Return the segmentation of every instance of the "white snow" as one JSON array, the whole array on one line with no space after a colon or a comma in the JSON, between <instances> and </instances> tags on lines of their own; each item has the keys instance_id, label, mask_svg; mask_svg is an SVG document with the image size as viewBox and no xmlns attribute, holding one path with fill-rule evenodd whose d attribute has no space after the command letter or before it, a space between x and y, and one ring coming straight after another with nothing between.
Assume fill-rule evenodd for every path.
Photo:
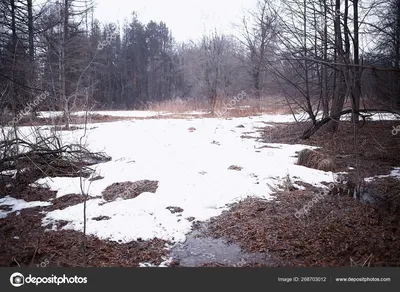
<instances>
[{"instance_id":1,"label":"white snow","mask_svg":"<svg viewBox=\"0 0 400 292\"><path fill-rule=\"evenodd\" d=\"M259 142L260 134L257 130L267 126L274 127L273 123L286 123L295 121L293 115L265 115L241 118L167 119L172 113L146 111L97 111L89 113L119 117L153 117L162 115L163 119L130 120L88 125L86 135L81 142L93 151L103 151L112 157L112 161L91 166L97 171L90 177L101 176L105 178L91 182L89 178L49 177L37 181L31 185L37 187L45 187L57 192L57 198L70 194L79 194L83 192L89 196L87 204L87 233L103 239L125 243L139 239L145 240L160 238L175 243L185 241L194 221L204 221L221 214L230 204L251 196L267 199L273 199L275 189L280 189L288 175L292 184L300 189L306 189L298 183L303 182L322 188L327 188L322 182L335 183L335 174L296 165L296 152L306 148L317 148L304 145L291 145ZM107 203L100 197L107 186L117 182L145 180L158 180L158 188L156 193L143 193L134 199L124 200L120 199ZM62 228L83 231L83 203L60 210L56 210L45 213L42 224L49 229L56 230L54 223L61 220L70 222ZM51 205L51 202L26 202L8 196L0 200L0 206L11 206L11 211L0 210L0 218L5 218L10 213L33 207ZM62 143L79 143L84 135L84 130L58 132ZM34 141L36 136L31 133L39 128L21 127L18 130L24 139ZM390 174L364 179L368 181L383 177L393 177L400 178L400 168L395 168ZM58 117L63 112L41 112L41 117ZM180 207L184 212L172 214L166 207ZM379 114L372 119L394 119L393 115ZM168 266L172 258L164 258L159 267ZM188 112L181 115L201 115L207 112ZM50 130L40 129L41 135L46 136L51 134ZM243 168L239 171L228 169L232 164ZM304 114L296 114L296 120L305 120ZM100 216L108 216L109 220L92 220ZM4 171L3 174L13 175L16 171ZM141 263L140 266L151 267L151 263ZM75 112L76 116L85 112Z\"/></svg>"},{"instance_id":2,"label":"white snow","mask_svg":"<svg viewBox=\"0 0 400 292\"><path fill-rule=\"evenodd\" d=\"M8 206L12 207L12 210L8 211L6 211L0 210L0 218L5 218L10 213L18 211L23 209L36 207L41 206L47 206L52 204L48 202L32 201L34 202L27 202L23 200L13 198L9 196L5 196L7 197L0 199L0 206Z\"/></svg>"},{"instance_id":3,"label":"white snow","mask_svg":"<svg viewBox=\"0 0 400 292\"><path fill-rule=\"evenodd\" d=\"M239 201L249 196L269 199L273 198L273 189L278 188L288 174L294 184L303 181L323 188L322 182L333 182L333 173L325 172L296 165L296 152L309 147L304 145L266 144L253 139L241 138L242 135L260 138L257 129L272 123L293 122L293 115L263 115L254 117L223 119L212 118L202 119L160 119L130 120L89 125L87 135L83 141L93 151L103 151L112 157L112 161L95 165L96 173L92 176L101 175L104 179L91 181L82 178L83 191L89 195L90 199L87 204L87 233L103 239L124 242L140 239L147 240L155 237L175 242L183 242L192 225L189 217L202 221L218 215L228 208L227 204ZM134 199L118 200L104 204L104 200L98 197L106 187L116 182L144 180L157 180L159 184L156 193L143 193ZM55 210L47 213L42 222L45 227L61 219L69 222L63 229L83 230L83 203L60 210ZM57 191L57 197L81 193L81 178L51 177L36 181L35 185L47 186L52 190ZM83 134L83 130L60 132L62 141L76 143ZM184 212L172 214L166 207L181 207ZM91 218L108 215L111 219L96 221ZM227 169L233 164L242 167L241 171ZM32 129L28 127L21 127L21 131L27 135ZM187 129L192 127L196 129L193 133ZM128 112L121 112L122 117ZM272 148L260 147L267 145Z\"/></svg>"},{"instance_id":4,"label":"white snow","mask_svg":"<svg viewBox=\"0 0 400 292\"><path fill-rule=\"evenodd\" d=\"M9 176L13 178L14 179L15 179L17 174L17 170L5 170L1 172L2 175Z\"/></svg>"},{"instance_id":5,"label":"white snow","mask_svg":"<svg viewBox=\"0 0 400 292\"><path fill-rule=\"evenodd\" d=\"M161 264L157 266L153 264L145 262L146 263L139 263L139 267L168 267L170 263L171 263L173 259L171 258L168 258L164 259L164 261L160 263Z\"/></svg>"},{"instance_id":6,"label":"white snow","mask_svg":"<svg viewBox=\"0 0 400 292\"><path fill-rule=\"evenodd\" d=\"M182 113L180 114L189 115L204 115L209 113L210 112L202 111L193 111L189 112Z\"/></svg>"},{"instance_id":7,"label":"white snow","mask_svg":"<svg viewBox=\"0 0 400 292\"><path fill-rule=\"evenodd\" d=\"M400 179L400 168L397 167L393 169L389 175L379 175L372 177L364 178L364 181L367 182L371 182L377 179L381 178L385 178L392 177L396 179Z\"/></svg>"},{"instance_id":8,"label":"white snow","mask_svg":"<svg viewBox=\"0 0 400 292\"><path fill-rule=\"evenodd\" d=\"M377 121L381 121L386 120L388 121L397 120L399 119L397 115L389 113L383 113L376 112L372 113L366 113L365 115L367 116L366 120ZM341 117L341 120L346 121L350 121L351 119L351 114L346 114ZM322 113L319 117L320 118L322 117Z\"/></svg>"},{"instance_id":9,"label":"white snow","mask_svg":"<svg viewBox=\"0 0 400 292\"><path fill-rule=\"evenodd\" d=\"M122 121L112 123L96 124L96 128L89 130L85 140L92 151L104 151L113 158L112 161L96 165L96 175L101 175L104 179L91 182L87 179L82 179L83 189L90 197L99 196L106 187L116 182L133 181L145 179L160 181L156 193L144 193L133 199L116 201L102 205L104 201L98 198L89 199L87 210L88 223L87 232L100 238L126 242L140 238L144 240L156 237L176 242L185 241L185 236L191 229L192 222L186 219L191 217L202 221L218 215L228 208L227 204L241 200L249 196L271 199L273 192L268 185L277 188L288 173L293 181L304 181L321 187L321 182L332 182L333 174L296 165L295 152L308 147L303 145L267 144L275 148L258 148L265 145L252 139L240 138L243 134L259 137L255 127L265 126L267 122L287 122L294 121L292 115L266 115L256 117L227 119L196 119L192 120L166 119ZM70 222L63 229L83 230L83 203L65 209L49 212L43 220L44 226L60 219ZM80 178L57 177L42 179L35 183L49 185L51 190L57 191L57 197L74 193L81 194ZM77 141L82 134L80 130L66 133L63 141ZM166 208L170 206L183 208L183 212L173 214ZM95 221L90 218L109 215L110 220ZM230 165L237 165L243 167L242 171L228 170ZM195 132L187 131L191 127L195 127ZM237 128L241 124L245 128Z\"/></svg>"}]
</instances>

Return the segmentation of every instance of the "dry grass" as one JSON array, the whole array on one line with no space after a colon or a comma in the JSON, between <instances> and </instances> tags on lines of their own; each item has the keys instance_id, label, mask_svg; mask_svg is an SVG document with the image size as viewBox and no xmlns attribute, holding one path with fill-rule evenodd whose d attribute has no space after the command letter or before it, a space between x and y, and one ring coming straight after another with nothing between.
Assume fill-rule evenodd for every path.
<instances>
[{"instance_id":1,"label":"dry grass","mask_svg":"<svg viewBox=\"0 0 400 292\"><path fill-rule=\"evenodd\" d=\"M300 165L308 167L325 171L334 171L336 167L334 162L333 159L328 156L313 150L309 149L304 149L299 152L298 156L298 160L297 164Z\"/></svg>"},{"instance_id":2,"label":"dry grass","mask_svg":"<svg viewBox=\"0 0 400 292\"><path fill-rule=\"evenodd\" d=\"M295 217L295 212L315 198L315 194L310 188L299 190L276 193L276 200L268 201L256 198L249 198L235 205L228 211L223 212L220 216L212 218L209 226L208 235L221 238L239 244L246 252L264 252L279 258L281 263L277 266L294 267L327 267L362 266L367 258L371 259L370 266L378 267L387 266L400 266L400 253L398 247L400 231L398 227L399 219L399 213L394 216L381 208L361 203L348 196L327 195L324 199L312 207L308 214L299 219Z\"/></svg>"},{"instance_id":3,"label":"dry grass","mask_svg":"<svg viewBox=\"0 0 400 292\"><path fill-rule=\"evenodd\" d=\"M230 240L239 244L249 252L267 252L279 255L283 266L309 267L322 266L400 266L399 244L400 188L399 180L392 178L383 178L363 186L363 197L366 193L378 201L373 204L360 203L352 197L357 176L356 169L356 152L352 122L342 122L337 133L330 133L322 129L308 140L299 139L304 130L310 126L308 123L273 124L274 127L265 127L263 134L266 143L276 143L304 144L321 147L317 150L306 150L299 152L298 164L319 169L331 167L333 161L336 166L335 172L344 170L348 173L346 177L347 183L337 187L314 206L306 216L296 219L295 212L314 199L318 190L304 183L306 190L278 192L275 201L264 202L259 199L249 199L242 202L227 212L213 219L210 225L212 235ZM400 148L400 140L391 134L391 130L399 121L381 121L379 122L368 122L362 127L357 129L357 139L356 143L359 153L359 174L362 178L377 175L386 175L400 163L398 152ZM274 242L267 240L271 235L278 239Z\"/></svg>"},{"instance_id":4,"label":"dry grass","mask_svg":"<svg viewBox=\"0 0 400 292\"><path fill-rule=\"evenodd\" d=\"M286 102L282 97L278 96L265 96L260 99L252 98L247 98L243 99L236 104L236 109L244 109L250 113L254 112L255 113L281 114L292 114ZM224 100L225 104L229 104L230 100L229 98ZM221 102L223 107L224 102ZM299 109L295 109L296 111Z\"/></svg>"},{"instance_id":5,"label":"dry grass","mask_svg":"<svg viewBox=\"0 0 400 292\"><path fill-rule=\"evenodd\" d=\"M292 114L284 98L277 96L266 96L259 99L252 97L246 97L240 100L238 98L225 96L218 99L216 103L214 116L211 113L210 103L204 99L175 99L151 103L146 110L162 113L170 113L167 115L163 115L147 117L122 117L110 116L99 114L89 113L87 118L84 116L76 116L75 112L71 114L69 122L71 125L76 124L83 124L87 121L89 123L101 123L135 119L141 120L148 119L163 119L167 118L172 119L203 118L229 118L255 116L265 114L273 114L277 115L286 114ZM50 118L34 117L26 116L19 120L17 124L21 126L36 126L52 124L52 125L65 126L66 120L63 116ZM0 118L0 124L4 125L12 119L12 115ZM300 113L299 109L293 108L294 113Z\"/></svg>"},{"instance_id":6,"label":"dry grass","mask_svg":"<svg viewBox=\"0 0 400 292\"><path fill-rule=\"evenodd\" d=\"M151 103L148 109L151 111L161 112L182 113L194 111L200 111L209 110L209 106L205 100L197 100L191 99L187 100L181 99L177 98L179 99L174 99L158 102Z\"/></svg>"},{"instance_id":7,"label":"dry grass","mask_svg":"<svg viewBox=\"0 0 400 292\"><path fill-rule=\"evenodd\" d=\"M268 96L257 99L252 97L246 98L246 97L240 100L238 98L225 96L226 97L221 97L217 100L215 110L218 117L234 117L249 116L265 114L291 114L291 112L283 98L278 96ZM196 111L201 112L211 112L211 107L207 100L202 100L190 99L186 100L180 99L175 99L154 103L149 106L149 110L161 112L180 113L184 113Z\"/></svg>"},{"instance_id":8,"label":"dry grass","mask_svg":"<svg viewBox=\"0 0 400 292\"><path fill-rule=\"evenodd\" d=\"M268 143L300 144L319 147L318 152L333 159L337 167L336 171L345 171L351 174L355 170L349 170L349 167L356 168L356 152L354 140L354 125L350 122L341 122L338 133L330 133L323 128L314 135L309 140L300 140L301 133L311 125L308 123L295 123L277 124L269 123L274 127L266 127L262 133L264 141ZM398 125L399 121L374 121L365 123L366 124L357 130L357 146L359 154L360 166L360 177L367 177L386 174L391 171L394 166L400 165L400 157L397 150L400 149L400 139L392 135L391 131L393 127Z\"/></svg>"},{"instance_id":9,"label":"dry grass","mask_svg":"<svg viewBox=\"0 0 400 292\"><path fill-rule=\"evenodd\" d=\"M89 113L87 117L83 116L79 116L72 114L69 121L69 125L84 124L87 122L89 124L111 122L132 119L129 117L118 117L96 114L91 114ZM39 117L34 119L25 120L21 120L18 124L20 126L32 126L51 125L55 125L52 129L57 130L66 130L65 125L67 121L63 116L58 117L48 118ZM75 127L75 131L77 129L80 127ZM70 130L74 130L72 126Z\"/></svg>"}]
</instances>

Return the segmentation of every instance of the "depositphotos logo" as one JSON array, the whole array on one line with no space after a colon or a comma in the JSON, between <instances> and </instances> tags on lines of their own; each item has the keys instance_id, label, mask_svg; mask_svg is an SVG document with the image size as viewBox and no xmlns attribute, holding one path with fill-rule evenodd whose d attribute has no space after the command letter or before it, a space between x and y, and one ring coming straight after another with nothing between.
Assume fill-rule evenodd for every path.
<instances>
[{"instance_id":1,"label":"depositphotos logo","mask_svg":"<svg viewBox=\"0 0 400 292\"><path fill-rule=\"evenodd\" d=\"M58 277L54 275L47 277L33 277L30 273L29 276L25 278L21 273L17 272L13 273L10 277L10 281L11 285L15 287L19 287L25 284L37 284L35 285L44 284L58 284L56 285L65 284L86 284L87 282L87 277L80 277L76 276L72 277L67 277L64 273L63 277Z\"/></svg>"},{"instance_id":2,"label":"depositphotos logo","mask_svg":"<svg viewBox=\"0 0 400 292\"><path fill-rule=\"evenodd\" d=\"M17 273L13 273L10 277L10 283L15 287L19 287L23 285L24 285L24 277L21 273L15 272Z\"/></svg>"}]
</instances>

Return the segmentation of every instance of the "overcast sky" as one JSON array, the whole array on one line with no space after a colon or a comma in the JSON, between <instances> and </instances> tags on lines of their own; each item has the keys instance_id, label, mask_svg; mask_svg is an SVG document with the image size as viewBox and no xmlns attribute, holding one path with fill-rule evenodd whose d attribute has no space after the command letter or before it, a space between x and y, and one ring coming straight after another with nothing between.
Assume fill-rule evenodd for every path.
<instances>
[{"instance_id":1,"label":"overcast sky","mask_svg":"<svg viewBox=\"0 0 400 292\"><path fill-rule=\"evenodd\" d=\"M95 17L101 21L119 21L122 25L125 18L129 19L132 12L137 12L138 18L142 23L146 24L151 20L158 22L162 21L166 23L176 41L180 42L201 37L205 31L209 32L215 29L227 33L233 33L233 23L240 23L245 11L256 6L257 0L97 0L95 13Z\"/></svg>"}]
</instances>

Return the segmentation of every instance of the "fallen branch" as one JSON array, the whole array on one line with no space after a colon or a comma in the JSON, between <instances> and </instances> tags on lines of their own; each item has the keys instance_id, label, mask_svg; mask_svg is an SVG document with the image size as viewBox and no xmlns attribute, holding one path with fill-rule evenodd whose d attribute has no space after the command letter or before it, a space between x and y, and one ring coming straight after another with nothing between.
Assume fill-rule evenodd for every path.
<instances>
[{"instance_id":1,"label":"fallen branch","mask_svg":"<svg viewBox=\"0 0 400 292\"><path fill-rule=\"evenodd\" d=\"M81 145L77 144L66 145L62 146L60 140L40 137L34 142L27 141L19 138L0 142L0 172L12 172L16 172L15 177L18 181L23 183L38 179L39 177L54 176L67 176L71 177L88 175L91 171L88 166L108 161L112 158L101 152L93 153ZM3 173L0 176L4 178L7 174Z\"/></svg>"},{"instance_id":2,"label":"fallen branch","mask_svg":"<svg viewBox=\"0 0 400 292\"><path fill-rule=\"evenodd\" d=\"M305 131L301 137L301 139L305 140L308 139L314 134L325 124L332 120L340 120L340 117L344 115L353 113L353 109L347 109L349 110L344 110L334 115L324 118L316 123L311 127ZM392 110L372 109L361 109L363 110L354 111L354 113L364 118L366 117L361 113L389 113L400 116L400 113Z\"/></svg>"}]
</instances>

